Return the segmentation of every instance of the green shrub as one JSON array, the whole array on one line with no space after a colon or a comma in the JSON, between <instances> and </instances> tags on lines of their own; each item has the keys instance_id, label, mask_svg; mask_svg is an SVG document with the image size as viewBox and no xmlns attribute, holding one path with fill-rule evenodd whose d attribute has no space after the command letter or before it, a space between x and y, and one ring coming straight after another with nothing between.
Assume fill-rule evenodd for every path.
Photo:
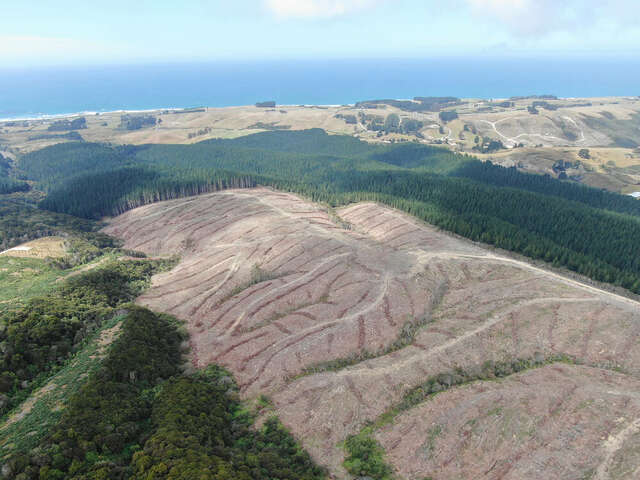
<instances>
[{"instance_id":1,"label":"green shrub","mask_svg":"<svg viewBox=\"0 0 640 480\"><path fill-rule=\"evenodd\" d=\"M384 450L379 444L371 435L369 431L365 430L356 435L349 436L345 442L345 449L348 455L344 462L344 465L348 472L356 476L368 476L376 480L387 480L391 478L392 472L392 468L384 461Z\"/></svg>"},{"instance_id":2,"label":"green shrub","mask_svg":"<svg viewBox=\"0 0 640 480\"><path fill-rule=\"evenodd\" d=\"M7 326L0 331L0 393L6 393L9 398L0 408L0 413L5 413L26 397L37 385L42 383L82 345L85 339L107 319L114 316L118 307L132 300L145 289L154 273L172 264L168 261L136 261L126 262L114 261L104 266L67 279L61 286L46 296L33 298L20 310L7 312L0 316L0 323Z\"/></svg>"},{"instance_id":3,"label":"green shrub","mask_svg":"<svg viewBox=\"0 0 640 480\"><path fill-rule=\"evenodd\" d=\"M178 368L180 364L180 345L184 338L175 322L168 316L156 314L140 307L128 306L129 312L122 324L121 333L111 346L101 367L70 400L66 410L48 437L26 457L18 455L9 460L13 466L14 478L61 478L78 480L99 479L132 479L291 480L318 480L326 478L326 471L316 466L287 430L274 418L268 419L259 431L252 428L253 420L237 397L238 388L230 374L222 368L214 365L192 376L181 375Z\"/></svg>"}]
</instances>

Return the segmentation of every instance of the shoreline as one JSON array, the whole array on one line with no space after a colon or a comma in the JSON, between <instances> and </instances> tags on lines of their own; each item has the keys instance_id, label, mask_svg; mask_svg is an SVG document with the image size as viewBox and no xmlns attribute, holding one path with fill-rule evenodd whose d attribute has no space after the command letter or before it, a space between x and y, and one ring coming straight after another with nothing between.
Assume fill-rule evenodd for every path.
<instances>
[{"instance_id":1,"label":"shoreline","mask_svg":"<svg viewBox=\"0 0 640 480\"><path fill-rule=\"evenodd\" d=\"M122 109L99 111L86 111L66 113L46 114L40 114L36 116L8 117L4 117L0 118L0 123L16 121L25 121L46 120L59 119L82 116L97 116L111 114L144 113L148 113L162 111L181 111L195 109L225 109L254 107L254 105L232 105L230 106L222 106L218 107L212 106L184 107L163 107L144 109ZM329 104L325 105L305 104L277 104L276 108L287 108L303 106L306 107L315 107L338 108L347 104ZM355 104L349 104L352 108Z\"/></svg>"},{"instance_id":2,"label":"shoreline","mask_svg":"<svg viewBox=\"0 0 640 480\"><path fill-rule=\"evenodd\" d=\"M15 121L25 121L46 120L59 119L82 116L98 116L108 114L142 113L146 113L164 110L174 111L177 110L184 110L196 107L172 107L168 108L138 109L122 109L103 111L86 111L66 113L46 114L37 114L37 116L4 117L0 118L0 123L3 123ZM209 107L200 107L204 109Z\"/></svg>"},{"instance_id":3,"label":"shoreline","mask_svg":"<svg viewBox=\"0 0 640 480\"><path fill-rule=\"evenodd\" d=\"M225 106L215 106L163 107L140 109L121 109L98 111L85 111L62 113L53 113L27 114L20 116L0 117L0 124L15 121L29 121L61 119L82 116L98 116L108 114L146 113L162 111L177 111L202 108L209 109L224 109L252 107L255 105L227 105ZM275 108L312 107L330 108L349 107L354 108L356 103L346 103L342 104L277 104ZM570 101L604 99L635 99L639 97L624 95L622 96L606 96L584 97L557 97L558 100ZM462 98L461 96L460 100L482 102L490 102L507 101L511 98L502 98L494 97L490 99L476 98Z\"/></svg>"}]
</instances>

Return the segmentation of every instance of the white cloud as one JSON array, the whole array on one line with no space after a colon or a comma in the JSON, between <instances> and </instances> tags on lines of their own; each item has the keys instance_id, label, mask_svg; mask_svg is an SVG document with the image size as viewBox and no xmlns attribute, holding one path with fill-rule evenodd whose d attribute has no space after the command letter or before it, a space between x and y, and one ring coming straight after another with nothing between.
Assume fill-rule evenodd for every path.
<instances>
[{"instance_id":1,"label":"white cloud","mask_svg":"<svg viewBox=\"0 0 640 480\"><path fill-rule=\"evenodd\" d=\"M573 23L581 8L580 3L572 0L559 1L555 0L467 0L476 14L488 16L493 18L506 26L515 33L525 35L533 35L545 33L555 30L568 28Z\"/></svg>"},{"instance_id":2,"label":"white cloud","mask_svg":"<svg viewBox=\"0 0 640 480\"><path fill-rule=\"evenodd\" d=\"M637 0L610 0L606 2L599 0L466 0L476 15L483 16L487 19L496 21L503 24L515 34L524 35L540 35L555 31L575 31L598 22L619 25L633 25L639 18Z\"/></svg>"},{"instance_id":3,"label":"white cloud","mask_svg":"<svg viewBox=\"0 0 640 480\"><path fill-rule=\"evenodd\" d=\"M506 27L511 33L522 36L538 36L557 31L568 31L575 32L595 24L607 24L627 28L640 28L640 0L460 0L450 0L452 5L468 4L474 16L499 27ZM280 19L324 19L336 17L360 11L370 10L384 3L393 4L393 0L261 0L266 9ZM425 2L435 8L438 2L434 0L415 0L419 2ZM407 8L411 2L396 2L399 8Z\"/></svg>"},{"instance_id":4,"label":"white cloud","mask_svg":"<svg viewBox=\"0 0 640 480\"><path fill-rule=\"evenodd\" d=\"M265 0L265 6L279 18L330 18L366 9L375 6L380 0Z\"/></svg>"}]
</instances>

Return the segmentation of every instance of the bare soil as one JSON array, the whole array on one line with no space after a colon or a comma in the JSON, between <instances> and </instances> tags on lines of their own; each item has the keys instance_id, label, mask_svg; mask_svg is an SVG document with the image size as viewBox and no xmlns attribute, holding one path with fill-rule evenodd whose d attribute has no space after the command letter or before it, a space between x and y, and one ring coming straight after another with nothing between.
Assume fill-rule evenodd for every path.
<instances>
[{"instance_id":1,"label":"bare soil","mask_svg":"<svg viewBox=\"0 0 640 480\"><path fill-rule=\"evenodd\" d=\"M352 205L337 212L354 230L341 229L321 207L289 194L261 189L217 193L145 206L116 217L104 231L124 239L126 247L153 255L182 254L182 260L172 271L155 276L152 287L137 302L184 319L191 336L193 363L200 368L216 361L234 372L246 399L270 394L279 416L310 452L338 478L343 478L341 441L398 403L406 392L432 376L457 368L473 369L486 362L564 354L574 357L582 366L557 364L511 376L499 383L485 382L454 388L406 412L392 425L376 433L402 478L581 478L578 473L609 476L609 472L637 472L640 453L632 448L638 438L640 358L640 304L523 262L502 256L450 236L397 211L371 203ZM490 421L482 417L487 409L500 407L515 419ZM482 416L479 426L465 447L465 421ZM429 456L415 451L433 437L435 424L442 426ZM325 364L346 359L341 368Z\"/></svg>"},{"instance_id":2,"label":"bare soil","mask_svg":"<svg viewBox=\"0 0 640 480\"><path fill-rule=\"evenodd\" d=\"M622 457L637 468L640 458L629 438L632 433L640 431L640 382L623 375L603 370L569 365L553 365L519 374L499 382L482 382L445 392L398 418L396 423L381 431L377 436L400 475L405 479L422 480L428 475L435 479L475 478L498 479L552 479L580 480L586 478L625 478L613 474L613 458Z\"/></svg>"}]
</instances>

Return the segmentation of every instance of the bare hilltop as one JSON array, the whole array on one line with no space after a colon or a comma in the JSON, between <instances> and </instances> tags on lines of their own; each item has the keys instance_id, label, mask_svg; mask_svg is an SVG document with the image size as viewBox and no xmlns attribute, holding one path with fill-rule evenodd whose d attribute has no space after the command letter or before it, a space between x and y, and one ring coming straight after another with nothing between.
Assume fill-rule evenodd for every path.
<instances>
[{"instance_id":1,"label":"bare hilltop","mask_svg":"<svg viewBox=\"0 0 640 480\"><path fill-rule=\"evenodd\" d=\"M541 478L633 478L639 473L640 405L640 346L638 339L640 304L453 237L390 208L371 203L354 204L334 212L290 194L260 188L211 194L142 206L113 219L105 232L125 240L125 247L156 256L180 253L182 260L172 271L155 276L152 287L137 300L139 304L183 318L191 335L191 361L196 369L217 362L234 372L244 399L272 398L272 408L318 462L327 467L335 478L346 478L344 442L353 435L376 439L400 479L442 478L534 479Z\"/></svg>"}]
</instances>

